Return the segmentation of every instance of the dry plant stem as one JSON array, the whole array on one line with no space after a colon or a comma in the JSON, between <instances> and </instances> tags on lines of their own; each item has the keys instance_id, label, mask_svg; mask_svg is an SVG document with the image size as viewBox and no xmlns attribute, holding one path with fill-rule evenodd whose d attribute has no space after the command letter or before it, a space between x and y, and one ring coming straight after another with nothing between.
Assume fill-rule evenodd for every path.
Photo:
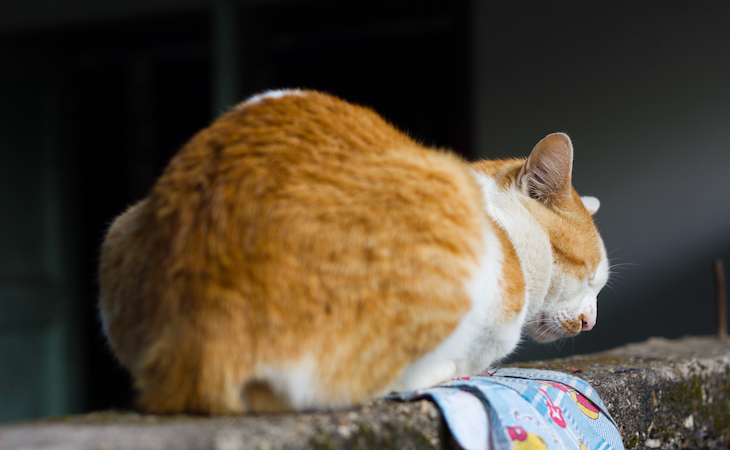
<instances>
[{"instance_id":1,"label":"dry plant stem","mask_svg":"<svg viewBox=\"0 0 730 450\"><path fill-rule=\"evenodd\" d=\"M725 275L724 265L722 259L717 259L714 265L717 300L717 339L727 339L727 301Z\"/></svg>"}]
</instances>

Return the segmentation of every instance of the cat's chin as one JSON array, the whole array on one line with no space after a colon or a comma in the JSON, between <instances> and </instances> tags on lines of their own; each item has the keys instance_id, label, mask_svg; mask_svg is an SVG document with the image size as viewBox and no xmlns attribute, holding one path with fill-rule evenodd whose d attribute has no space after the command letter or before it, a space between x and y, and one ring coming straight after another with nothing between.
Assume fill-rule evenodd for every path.
<instances>
[{"instance_id":1,"label":"cat's chin","mask_svg":"<svg viewBox=\"0 0 730 450\"><path fill-rule=\"evenodd\" d=\"M555 326L545 322L540 321L537 324L528 326L525 329L526 334L534 341L540 343L549 343L557 340L576 336L581 333L579 328L578 331L574 332L566 330L563 326L559 325Z\"/></svg>"}]
</instances>

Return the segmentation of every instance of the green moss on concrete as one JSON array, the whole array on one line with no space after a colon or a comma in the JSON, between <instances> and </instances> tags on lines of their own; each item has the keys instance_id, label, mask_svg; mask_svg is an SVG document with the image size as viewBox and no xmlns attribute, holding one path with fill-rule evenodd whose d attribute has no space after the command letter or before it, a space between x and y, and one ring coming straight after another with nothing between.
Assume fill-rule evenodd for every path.
<instances>
[{"instance_id":1,"label":"green moss on concrete","mask_svg":"<svg viewBox=\"0 0 730 450\"><path fill-rule=\"evenodd\" d=\"M641 438L638 434L639 433L635 433L633 434L628 436L624 436L624 445L628 448L632 448L640 446L643 447L643 442Z\"/></svg>"},{"instance_id":2,"label":"green moss on concrete","mask_svg":"<svg viewBox=\"0 0 730 450\"><path fill-rule=\"evenodd\" d=\"M331 450L336 448L336 443L332 436L326 435L317 435L311 437L308 442L310 448L317 450Z\"/></svg>"},{"instance_id":3,"label":"green moss on concrete","mask_svg":"<svg viewBox=\"0 0 730 450\"><path fill-rule=\"evenodd\" d=\"M359 450L378 448L389 450L393 450L398 448L394 440L395 439L403 438L403 436L393 433L392 426L388 423L385 428L385 430L390 432L384 433L380 436L372 429L363 425L359 426L357 431L350 442L348 442L348 447Z\"/></svg>"},{"instance_id":4,"label":"green moss on concrete","mask_svg":"<svg viewBox=\"0 0 730 450\"><path fill-rule=\"evenodd\" d=\"M625 436L625 445L629 448L643 446L643 439L649 437L657 439L664 444L689 448L727 448L730 439L730 373L726 371L722 373L709 375L694 374L680 381L665 381L653 387L661 392L657 400L657 407L645 414L651 421L651 433L646 436ZM685 422L691 414L693 424L685 428ZM649 432L648 428L642 431Z\"/></svg>"}]
</instances>

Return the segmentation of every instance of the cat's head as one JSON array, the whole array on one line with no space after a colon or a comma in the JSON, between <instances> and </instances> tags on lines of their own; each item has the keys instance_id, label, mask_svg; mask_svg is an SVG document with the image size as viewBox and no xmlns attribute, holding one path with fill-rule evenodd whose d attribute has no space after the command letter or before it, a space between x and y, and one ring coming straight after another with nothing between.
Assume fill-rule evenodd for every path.
<instances>
[{"instance_id":1,"label":"cat's head","mask_svg":"<svg viewBox=\"0 0 730 450\"><path fill-rule=\"evenodd\" d=\"M536 341L547 342L591 330L596 323L597 311L597 296L608 280L609 266L604 244L592 219L600 204L595 197L580 197L572 186L573 146L568 136L562 133L556 133L547 136L537 144L527 160L515 176L513 185L521 194L520 201L548 236L552 252L552 263L549 283L544 301L538 306L529 309L524 331Z\"/></svg>"}]
</instances>

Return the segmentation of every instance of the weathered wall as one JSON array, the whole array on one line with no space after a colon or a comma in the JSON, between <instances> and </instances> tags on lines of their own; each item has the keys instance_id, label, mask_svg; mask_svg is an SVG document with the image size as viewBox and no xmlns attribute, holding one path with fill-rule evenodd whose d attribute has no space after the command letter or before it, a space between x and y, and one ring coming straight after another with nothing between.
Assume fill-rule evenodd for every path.
<instances>
[{"instance_id":1,"label":"weathered wall","mask_svg":"<svg viewBox=\"0 0 730 450\"><path fill-rule=\"evenodd\" d=\"M453 448L453 443L437 408L427 400L410 403L379 400L351 410L324 413L290 414L213 418L178 416L171 417L147 416L129 412L103 412L0 427L0 446L3 450L36 449L100 449L111 450L134 449L250 449L307 448L320 449L391 448L396 449ZM595 388L620 426L627 448L727 448L730 444L730 342L706 338L686 338L675 341L656 339L597 354L525 364L529 367L562 371L584 378Z\"/></svg>"}]
</instances>

